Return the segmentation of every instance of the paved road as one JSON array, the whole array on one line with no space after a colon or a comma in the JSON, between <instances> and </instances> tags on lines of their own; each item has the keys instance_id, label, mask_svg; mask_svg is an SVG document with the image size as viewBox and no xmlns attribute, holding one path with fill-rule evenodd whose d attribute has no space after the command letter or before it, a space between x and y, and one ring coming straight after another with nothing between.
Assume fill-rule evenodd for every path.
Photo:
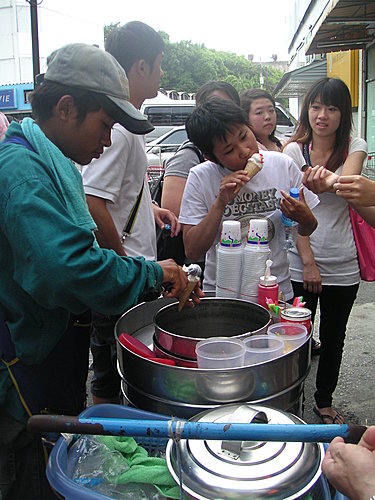
<instances>
[{"instance_id":1,"label":"paved road","mask_svg":"<svg viewBox=\"0 0 375 500\"><path fill-rule=\"evenodd\" d=\"M357 298L351 313L348 325L344 353L338 385L334 394L334 405L345 418L346 422L361 424L375 424L375 298L375 283L361 282ZM315 376L319 357L313 357L311 370L307 378L305 386L305 403L304 420L309 423L316 423L320 420L312 411L314 404L313 394L315 390Z\"/></svg>"}]
</instances>

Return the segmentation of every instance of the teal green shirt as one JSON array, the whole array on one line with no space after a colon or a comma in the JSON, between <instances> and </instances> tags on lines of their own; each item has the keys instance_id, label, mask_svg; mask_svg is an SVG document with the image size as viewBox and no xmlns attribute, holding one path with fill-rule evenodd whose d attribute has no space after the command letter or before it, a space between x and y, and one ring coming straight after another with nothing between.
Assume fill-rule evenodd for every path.
<instances>
[{"instance_id":1,"label":"teal green shirt","mask_svg":"<svg viewBox=\"0 0 375 500\"><path fill-rule=\"evenodd\" d=\"M113 251L99 248L91 231L78 226L71 220L62 194L50 171L43 162L43 158L21 145L5 144L0 147L0 309L6 319L16 350L16 355L27 364L40 364L51 351L66 330L70 313L79 314L90 308L107 315L120 314L143 300L148 293L160 288L163 277L162 269L157 263L148 261L143 258L120 257ZM23 411L5 366L0 362L0 403L17 418L22 418ZM13 121L6 136L22 135L21 127Z\"/></svg>"}]
</instances>

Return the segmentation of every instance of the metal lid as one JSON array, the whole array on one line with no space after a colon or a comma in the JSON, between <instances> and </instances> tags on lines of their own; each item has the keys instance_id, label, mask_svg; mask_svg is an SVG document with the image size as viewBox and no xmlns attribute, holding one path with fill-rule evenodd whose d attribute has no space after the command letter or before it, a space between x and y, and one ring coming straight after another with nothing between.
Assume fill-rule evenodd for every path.
<instances>
[{"instance_id":1,"label":"metal lid","mask_svg":"<svg viewBox=\"0 0 375 500\"><path fill-rule=\"evenodd\" d=\"M257 499L262 498L285 499L294 499L306 493L321 476L320 466L324 452L322 444L310 443L283 442L231 441L182 440L177 444L171 439L167 447L167 461L168 467L176 482L180 483L181 476L183 490L199 500L208 500L221 498L240 499ZM259 405L232 404L205 411L195 416L190 420L201 422L249 422L278 423L282 424L305 423L297 417L282 411Z\"/></svg>"},{"instance_id":2,"label":"metal lid","mask_svg":"<svg viewBox=\"0 0 375 500\"><path fill-rule=\"evenodd\" d=\"M308 309L303 307L291 307L289 308L283 309L280 314L284 317L292 318L293 319L306 318L311 316L311 310Z\"/></svg>"}]
</instances>

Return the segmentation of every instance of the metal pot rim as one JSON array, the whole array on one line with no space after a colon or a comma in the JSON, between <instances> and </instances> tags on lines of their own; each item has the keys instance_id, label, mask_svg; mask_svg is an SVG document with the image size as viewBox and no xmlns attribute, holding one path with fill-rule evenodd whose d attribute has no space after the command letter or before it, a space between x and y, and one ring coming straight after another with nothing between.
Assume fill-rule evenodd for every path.
<instances>
[{"instance_id":1,"label":"metal pot rim","mask_svg":"<svg viewBox=\"0 0 375 500\"><path fill-rule=\"evenodd\" d=\"M195 345L200 341L209 337L201 337L189 336L173 332L166 326L161 325L157 318L163 317L169 311L173 311L172 314L176 313L178 307L178 303L171 303L160 308L154 315L153 322L155 330L155 337L159 344L164 349L174 355L196 359L195 350ZM246 300L240 299L213 297L206 297L201 300L202 304L214 303L216 305L224 302L226 306L231 305L243 308L246 307L253 307L255 311L259 314L264 311L264 314L268 321L254 330L245 331L232 336L230 336L236 339L242 339L254 334L266 333L267 328L271 322L271 317L269 311L261 305ZM184 349L182 349L181 345L184 345Z\"/></svg>"}]
</instances>

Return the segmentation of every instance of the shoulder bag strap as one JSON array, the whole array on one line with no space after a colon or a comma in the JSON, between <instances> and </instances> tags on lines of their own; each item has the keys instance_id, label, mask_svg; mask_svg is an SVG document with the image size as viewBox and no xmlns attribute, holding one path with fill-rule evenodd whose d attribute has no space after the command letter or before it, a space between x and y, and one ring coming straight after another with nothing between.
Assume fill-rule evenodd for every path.
<instances>
[{"instance_id":1,"label":"shoulder bag strap","mask_svg":"<svg viewBox=\"0 0 375 500\"><path fill-rule=\"evenodd\" d=\"M180 151L184 149L192 149L196 154L197 155L200 162L201 163L205 161L204 157L202 153L199 149L195 144L188 140L187 140L180 146L176 152Z\"/></svg>"},{"instance_id":2,"label":"shoulder bag strap","mask_svg":"<svg viewBox=\"0 0 375 500\"><path fill-rule=\"evenodd\" d=\"M135 203L130 213L127 221L123 229L122 233L121 242L123 243L127 237L131 234L132 230L138 211L143 193L144 187L144 180L142 186Z\"/></svg>"}]
</instances>

